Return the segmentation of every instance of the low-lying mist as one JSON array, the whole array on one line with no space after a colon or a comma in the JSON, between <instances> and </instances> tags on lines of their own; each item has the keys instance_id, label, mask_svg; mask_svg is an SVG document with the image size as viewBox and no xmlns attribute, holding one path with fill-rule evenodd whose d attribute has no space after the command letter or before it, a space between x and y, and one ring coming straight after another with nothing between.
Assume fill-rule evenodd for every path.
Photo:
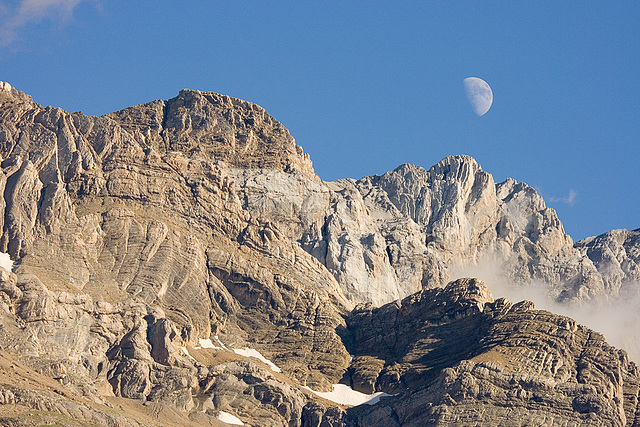
<instances>
[{"instance_id":1,"label":"low-lying mist","mask_svg":"<svg viewBox=\"0 0 640 427\"><path fill-rule=\"evenodd\" d=\"M593 299L583 302L558 302L549 292L548 285L540 283L517 284L509 281L500 275L500 268L495 267L500 264L488 261L458 270L452 275L452 279L463 277L475 277L484 281L490 289L494 300L503 297L514 303L524 300L534 301L537 309L545 310L558 314L570 317L579 323L604 335L608 343L618 348L626 350L630 357L636 364L640 364L640 288L640 283L626 283L622 287L619 295L607 298Z\"/></svg>"}]
</instances>

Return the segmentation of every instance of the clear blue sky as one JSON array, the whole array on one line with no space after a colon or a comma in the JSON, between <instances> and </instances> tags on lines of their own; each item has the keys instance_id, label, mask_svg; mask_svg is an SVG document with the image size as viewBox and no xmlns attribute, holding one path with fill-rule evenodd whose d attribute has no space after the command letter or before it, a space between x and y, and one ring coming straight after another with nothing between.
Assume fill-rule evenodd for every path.
<instances>
[{"instance_id":1,"label":"clear blue sky","mask_svg":"<svg viewBox=\"0 0 640 427\"><path fill-rule=\"evenodd\" d=\"M617 228L640 228L640 2L563 2L501 1L497 2L197 1L22 0L0 2L0 79L32 95L38 103L98 115L155 99L170 99L183 87L227 94L260 104L285 125L313 160L316 171L325 180L381 174L407 161L428 168L449 154L470 154L499 182L510 176L536 187L563 222L566 230L575 240ZM478 118L466 102L462 82L468 75L485 79L494 91L494 104L487 114Z\"/></svg>"}]
</instances>

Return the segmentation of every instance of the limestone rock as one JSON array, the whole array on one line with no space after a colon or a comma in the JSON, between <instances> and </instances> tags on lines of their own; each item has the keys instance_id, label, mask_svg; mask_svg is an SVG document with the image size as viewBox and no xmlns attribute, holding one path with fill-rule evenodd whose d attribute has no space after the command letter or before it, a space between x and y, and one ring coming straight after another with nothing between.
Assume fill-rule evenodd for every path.
<instances>
[{"instance_id":1,"label":"limestone rock","mask_svg":"<svg viewBox=\"0 0 640 427\"><path fill-rule=\"evenodd\" d=\"M630 231L620 229L610 231L601 235L584 239L576 243L575 247L592 261L602 275L604 286L607 292L615 295L626 287L632 286L640 282L640 229Z\"/></svg>"},{"instance_id":2,"label":"limestone rock","mask_svg":"<svg viewBox=\"0 0 640 427\"><path fill-rule=\"evenodd\" d=\"M640 373L636 365L628 360L626 353L608 346L602 336L568 318L536 310L528 303L512 304L502 299L493 301L485 284L475 279L463 279L449 285L443 290L427 290L397 303L392 303L376 309L361 309L354 312L348 321L349 329L354 333L351 351L358 357L374 355L383 359L385 364L378 377L376 389L400 394L386 398L374 406L363 405L347 412L347 425L364 426L397 426L500 425L634 425L638 410L638 381Z\"/></svg>"},{"instance_id":3,"label":"limestone rock","mask_svg":"<svg viewBox=\"0 0 640 427\"><path fill-rule=\"evenodd\" d=\"M574 244L555 214L532 188L511 179L499 184L469 156L449 156L428 170L407 164L379 176L324 182L314 174L311 162L284 127L255 104L214 93L185 90L169 101L153 101L96 118L36 104L29 96L2 83L0 94L0 248L16 262L11 272L0 268L0 423L15 425L56 424L62 416L93 425L218 425L221 411L233 414L249 425L324 426L379 425L451 425L499 422L623 425L637 424L638 371L624 353L607 345L602 337L566 318L534 310L531 303L494 300L482 280L467 278L448 283L471 268L490 262L502 279L524 285L543 281L557 299L585 301L621 291L638 276L637 232L618 231ZM386 391L378 404L348 408L320 398L303 387L325 392L341 381L362 392ZM40 411L41 418L3 415L15 409Z\"/></svg>"},{"instance_id":4,"label":"limestone rock","mask_svg":"<svg viewBox=\"0 0 640 427\"><path fill-rule=\"evenodd\" d=\"M369 302L378 305L406 296L423 288L442 286L452 279L485 266L496 273L500 280L526 285L533 283L545 283L553 296L563 300L585 300L606 296L602 276L590 259L573 247L573 241L565 232L554 211L548 208L533 188L511 179L495 184L492 178L469 156L450 156L428 170L407 164L380 176L323 183L299 174L288 174L276 171L231 170L244 209L261 219L278 225L279 229L322 263L335 277L347 298L355 302Z\"/></svg>"}]
</instances>

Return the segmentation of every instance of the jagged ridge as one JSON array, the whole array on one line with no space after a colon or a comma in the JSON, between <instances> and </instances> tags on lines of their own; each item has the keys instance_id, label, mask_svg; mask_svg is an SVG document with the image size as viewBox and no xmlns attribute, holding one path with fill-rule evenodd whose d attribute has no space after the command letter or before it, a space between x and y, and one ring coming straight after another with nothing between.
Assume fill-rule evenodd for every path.
<instances>
[{"instance_id":1,"label":"jagged ridge","mask_svg":"<svg viewBox=\"0 0 640 427\"><path fill-rule=\"evenodd\" d=\"M2 403L63 413L94 424L133 424L132 418L102 417L108 406L130 405L141 425L212 423L218 410L230 411L252 425L390 425L390 419L409 426L427 418L432 425L486 421L477 412L509 422L503 407L530 414L532 424L551 414L564 423L632 424L637 406L636 367L595 334L560 317L493 300L482 282L461 280L439 291L462 268L493 256L502 266L503 277L520 282L543 280L563 299L602 296L616 280L633 279L636 239L625 239L622 275L603 277L603 265L591 261L595 240L574 245L554 213L530 187L510 179L498 184L469 156L450 156L428 170L407 164L383 175L325 183L314 174L310 161L283 126L255 104L216 94L183 89L172 101L155 101L96 118L38 105L30 97L3 85L0 94L0 139L2 204L0 249L9 252L18 265L0 277L0 351L20 356L36 380L26 387L16 379L3 382ZM324 391L341 379L361 390L400 393L374 406L348 410L314 396L301 385ZM38 401L31 390L42 391L47 378L55 378L83 396L74 400L63 394ZM228 350L248 346L257 349L282 369L282 374ZM355 303L381 304L404 297L403 302L352 310ZM144 407L123 398L149 402Z\"/></svg>"}]
</instances>

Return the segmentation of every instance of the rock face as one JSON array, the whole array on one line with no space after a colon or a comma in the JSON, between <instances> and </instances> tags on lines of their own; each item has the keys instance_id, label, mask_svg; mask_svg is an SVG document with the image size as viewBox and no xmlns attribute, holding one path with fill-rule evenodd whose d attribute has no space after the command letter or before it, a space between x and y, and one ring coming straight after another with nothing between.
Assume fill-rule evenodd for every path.
<instances>
[{"instance_id":1,"label":"rock face","mask_svg":"<svg viewBox=\"0 0 640 427\"><path fill-rule=\"evenodd\" d=\"M200 374L185 349L218 336L231 348L253 347L274 361L289 377L322 391L339 381L350 359L335 329L344 322L340 314L352 308L332 275L273 224L252 216L243 207L226 170L233 168L276 170L317 181L308 158L283 127L258 106L224 96L186 90L169 102L157 101L101 117L89 117L35 104L29 97L14 90L0 93L0 121L3 203L1 248L17 261L13 274L5 272L2 299L7 315L15 327L0 344L4 350L29 356L46 371L48 364L60 364L93 395L103 390L117 397L167 402L186 412L199 408Z\"/></svg>"},{"instance_id":2,"label":"rock face","mask_svg":"<svg viewBox=\"0 0 640 427\"><path fill-rule=\"evenodd\" d=\"M349 425L368 426L526 425L636 425L640 373L623 351L609 347L601 335L577 324L572 319L537 310L528 302L513 304L503 299L493 300L485 284L475 279L461 279L442 289L427 290L379 308L355 310L348 319L349 330L353 333L351 350L356 357L376 357L385 363L369 384L376 390L385 390L398 394L370 407L361 406L348 413ZM359 371L354 366L353 379Z\"/></svg>"},{"instance_id":3,"label":"rock face","mask_svg":"<svg viewBox=\"0 0 640 427\"><path fill-rule=\"evenodd\" d=\"M70 419L94 425L218 425L223 412L233 414L248 425L301 426L395 425L452 425L526 420L530 424L592 425L635 425L638 390L637 367L595 333L566 318L533 310L530 304L494 300L483 282L472 278L450 282L467 268L491 261L503 279L523 284L542 281L560 301L599 298L638 278L638 232L615 232L573 244L555 214L529 186L510 179L498 184L469 156L450 156L428 170L407 164L380 176L324 183L314 172L310 160L282 125L255 104L213 93L185 90L169 101L155 101L96 118L40 105L6 83L0 89L0 248L16 262L11 272L0 269L0 421L7 425L71 424ZM339 380L364 393L382 391L393 395L374 405L347 408L318 397L307 389L329 391Z\"/></svg>"},{"instance_id":4,"label":"rock face","mask_svg":"<svg viewBox=\"0 0 640 427\"><path fill-rule=\"evenodd\" d=\"M630 231L620 229L611 231L601 235L581 240L575 244L577 249L591 260L602 275L605 288L607 292L615 295L623 291L636 289L628 289L640 282L640 229Z\"/></svg>"},{"instance_id":5,"label":"rock face","mask_svg":"<svg viewBox=\"0 0 640 427\"><path fill-rule=\"evenodd\" d=\"M381 176L366 177L359 180L340 180L329 183L320 183L300 175L285 174L281 172L230 171L244 207L255 215L277 224L329 270L339 283L346 297L355 302L369 302L378 305L403 297L427 287L440 287L478 264L490 264L500 279L520 284L543 283L558 300L586 300L607 296L602 274L590 259L573 246L573 241L565 232L555 213L531 187L511 179L495 184L491 175L483 171L470 156L450 156L429 169L406 164Z\"/></svg>"}]
</instances>

